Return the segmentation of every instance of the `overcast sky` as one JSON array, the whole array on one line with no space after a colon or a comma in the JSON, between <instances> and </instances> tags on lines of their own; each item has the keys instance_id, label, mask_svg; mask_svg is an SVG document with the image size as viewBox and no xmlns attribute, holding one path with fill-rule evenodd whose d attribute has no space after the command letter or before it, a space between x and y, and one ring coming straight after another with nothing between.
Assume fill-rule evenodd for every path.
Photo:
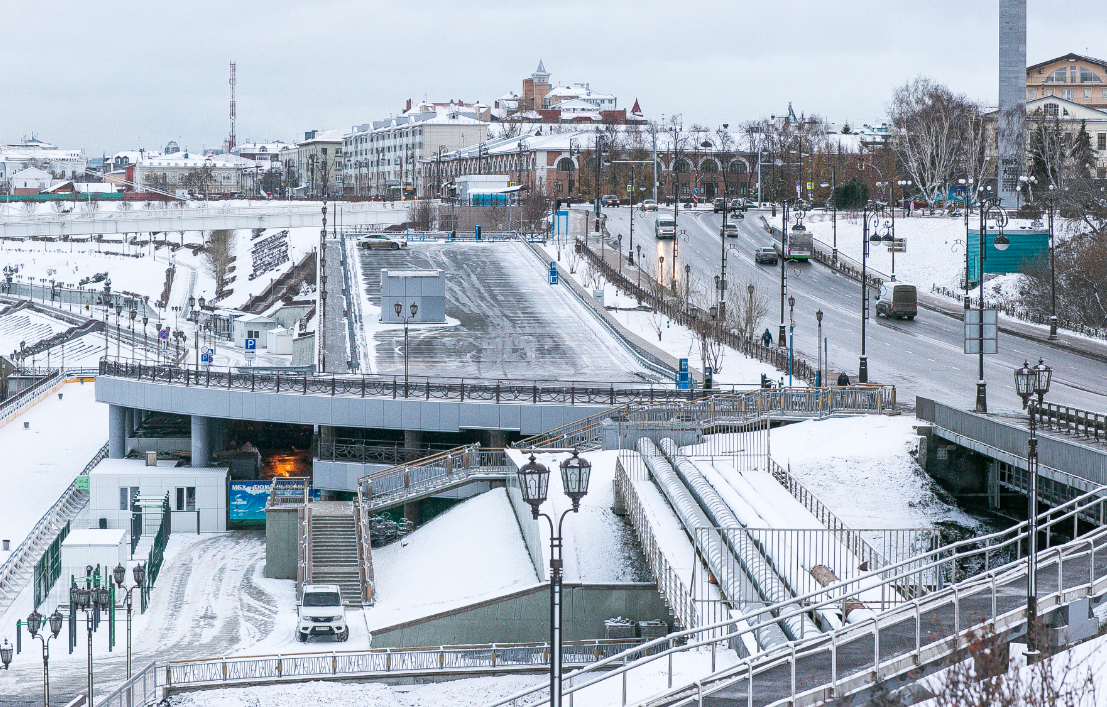
<instances>
[{"instance_id":1,"label":"overcast sky","mask_svg":"<svg viewBox=\"0 0 1107 707\"><path fill-rule=\"evenodd\" d=\"M869 122L881 118L892 88L921 73L993 105L997 94L998 0L961 0L824 2L813 0L699 3L595 0L576 2L398 0L394 2L190 0L174 2L47 2L5 3L0 58L0 140L9 144L30 133L65 147L84 147L90 156L135 148L160 149L171 139L193 150L221 145L228 132L228 62L237 61L238 141L299 140L307 129L345 127L401 112L405 99L491 101L513 89L543 60L553 83L589 82L593 89L614 94L628 110L636 97L649 118L681 112L686 127L695 121L712 127L783 112L791 100L797 113L818 113L833 121ZM1107 59L1107 12L1090 0L1029 0L1028 64L1076 51Z\"/></svg>"}]
</instances>

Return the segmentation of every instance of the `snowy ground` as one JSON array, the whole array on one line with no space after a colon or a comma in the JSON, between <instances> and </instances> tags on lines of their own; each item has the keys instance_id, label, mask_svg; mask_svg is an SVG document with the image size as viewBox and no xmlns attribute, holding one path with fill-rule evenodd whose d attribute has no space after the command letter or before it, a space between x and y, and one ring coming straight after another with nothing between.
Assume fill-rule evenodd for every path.
<instances>
[{"instance_id":1,"label":"snowy ground","mask_svg":"<svg viewBox=\"0 0 1107 707\"><path fill-rule=\"evenodd\" d=\"M0 448L3 452L4 463L0 468L0 485L6 492L0 496L0 538L11 540L10 549L15 550L42 516L58 499L62 493L107 440L107 406L96 402L94 384L69 383L58 391L64 395L60 401L56 393L36 404L0 429ZM0 549L0 564L11 554ZM24 422L29 423L29 429L24 429Z\"/></svg>"},{"instance_id":2,"label":"snowy ground","mask_svg":"<svg viewBox=\"0 0 1107 707\"><path fill-rule=\"evenodd\" d=\"M363 369L387 376L404 373L403 326L379 325L380 269L440 269L446 271L446 324L423 324L410 326L410 369L412 374L484 378L632 381L657 380L657 375L647 371L615 337L564 288L549 286L543 264L527 251L526 243L412 244L404 251L362 250L357 259L361 298L360 308L365 337Z\"/></svg>"},{"instance_id":3,"label":"snowy ground","mask_svg":"<svg viewBox=\"0 0 1107 707\"><path fill-rule=\"evenodd\" d=\"M533 586L538 580L504 489L496 489L464 501L422 526L402 540L373 551L373 560L377 594L377 604L364 610L364 624L373 630L485 600Z\"/></svg>"},{"instance_id":4,"label":"snowy ground","mask_svg":"<svg viewBox=\"0 0 1107 707\"><path fill-rule=\"evenodd\" d=\"M932 527L941 523L951 523L968 528L980 528L980 522L957 508L918 465L912 452L918 448L913 428L920 423L910 416L874 416L869 415L806 421L772 430L770 437L771 455L780 465L785 467L849 527L870 529Z\"/></svg>"},{"instance_id":5,"label":"snowy ground","mask_svg":"<svg viewBox=\"0 0 1107 707\"><path fill-rule=\"evenodd\" d=\"M628 521L613 514L614 494L613 486L618 450L588 452L583 455L592 465L588 494L582 498L578 513L567 516L563 528L563 556L565 581L595 583L653 581L637 546L633 530ZM559 470L561 461L571 455L567 453L536 454L536 460L551 469L547 502L541 506L541 511L556 519L572 507L571 501L564 493ZM549 526L543 519L539 523L544 554L543 566L548 566ZM509 450L508 455L521 467L530 457L516 450Z\"/></svg>"},{"instance_id":6,"label":"snowy ground","mask_svg":"<svg viewBox=\"0 0 1107 707\"><path fill-rule=\"evenodd\" d=\"M576 267L575 272L570 272L567 263L564 258L559 268L563 276L571 277L588 293L603 289L603 304L619 323L629 331L665 352L677 358L687 358L693 367L703 370L704 364L699 341L689 328L646 310L640 310L636 299L623 293L611 283L602 280L599 287L593 287L594 283L587 283L583 261ZM759 386L761 373L774 380L779 380L781 374L773 366L748 357L728 347L724 347L714 379L717 384ZM556 246L547 243L543 248L551 259L556 258ZM663 329L659 340L657 331L658 325ZM796 380L797 386L804 383Z\"/></svg>"}]
</instances>

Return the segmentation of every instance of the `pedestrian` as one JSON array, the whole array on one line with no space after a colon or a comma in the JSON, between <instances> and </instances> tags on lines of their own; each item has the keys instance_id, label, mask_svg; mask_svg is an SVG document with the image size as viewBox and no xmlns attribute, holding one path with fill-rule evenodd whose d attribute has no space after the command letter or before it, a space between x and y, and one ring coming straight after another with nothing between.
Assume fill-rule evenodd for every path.
<instances>
[{"instance_id":1,"label":"pedestrian","mask_svg":"<svg viewBox=\"0 0 1107 707\"><path fill-rule=\"evenodd\" d=\"M837 379L837 385L840 387L847 387L851 385L850 380L846 372L842 371Z\"/></svg>"},{"instance_id":2,"label":"pedestrian","mask_svg":"<svg viewBox=\"0 0 1107 707\"><path fill-rule=\"evenodd\" d=\"M764 346L767 347L771 347L773 342L773 338L768 328L767 327L761 338Z\"/></svg>"}]
</instances>

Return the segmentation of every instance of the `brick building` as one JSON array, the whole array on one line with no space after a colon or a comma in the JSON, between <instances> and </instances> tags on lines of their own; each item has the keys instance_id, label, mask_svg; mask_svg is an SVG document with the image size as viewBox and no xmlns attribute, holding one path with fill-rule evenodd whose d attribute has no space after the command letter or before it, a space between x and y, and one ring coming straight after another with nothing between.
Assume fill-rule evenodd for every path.
<instances>
[{"instance_id":1,"label":"brick building","mask_svg":"<svg viewBox=\"0 0 1107 707\"><path fill-rule=\"evenodd\" d=\"M1107 62L1100 60L1072 53L1028 67L1026 81L1026 96L1027 102L1042 98L1055 97L1081 105L1102 110L1107 109Z\"/></svg>"}]
</instances>

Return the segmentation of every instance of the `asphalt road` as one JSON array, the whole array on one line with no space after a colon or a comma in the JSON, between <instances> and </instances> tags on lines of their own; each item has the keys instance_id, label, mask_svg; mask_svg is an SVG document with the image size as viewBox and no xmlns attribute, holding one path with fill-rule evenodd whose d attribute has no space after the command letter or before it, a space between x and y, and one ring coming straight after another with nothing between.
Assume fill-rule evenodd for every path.
<instances>
[{"instance_id":1,"label":"asphalt road","mask_svg":"<svg viewBox=\"0 0 1107 707\"><path fill-rule=\"evenodd\" d=\"M978 376L978 357L964 354L962 321L922 308L914 321L877 319L870 301L870 316L865 329L870 381L896 384L899 401L913 405L916 394L963 407L973 406ZM795 350L815 364L817 331L815 310L824 310L823 334L827 339L831 378L844 370L856 381L861 342L861 285L813 261L787 264L788 294L795 296ZM999 333L999 354L985 356L985 379L988 383L989 410L1021 410L1021 401L1014 392L1012 372L1028 358L1033 363L1039 356L1055 369L1048 401L1099 411L1107 410L1107 364L1048 344ZM770 237L761 227L757 212L751 211L739 223L739 236L727 238L727 279L730 287L743 289L751 281L771 294L772 308L764 324L777 337L780 315L780 266L755 265L752 255L755 248L772 245ZM682 231L677 246L678 272L688 263L702 281L710 283L719 272L721 213L680 210L677 231ZM671 274L673 241L657 241L653 235L654 214L634 211L634 246L641 245L644 258L648 249L654 268L662 255L667 273ZM630 244L630 208L604 209L612 239L621 234L624 253Z\"/></svg>"}]
</instances>

